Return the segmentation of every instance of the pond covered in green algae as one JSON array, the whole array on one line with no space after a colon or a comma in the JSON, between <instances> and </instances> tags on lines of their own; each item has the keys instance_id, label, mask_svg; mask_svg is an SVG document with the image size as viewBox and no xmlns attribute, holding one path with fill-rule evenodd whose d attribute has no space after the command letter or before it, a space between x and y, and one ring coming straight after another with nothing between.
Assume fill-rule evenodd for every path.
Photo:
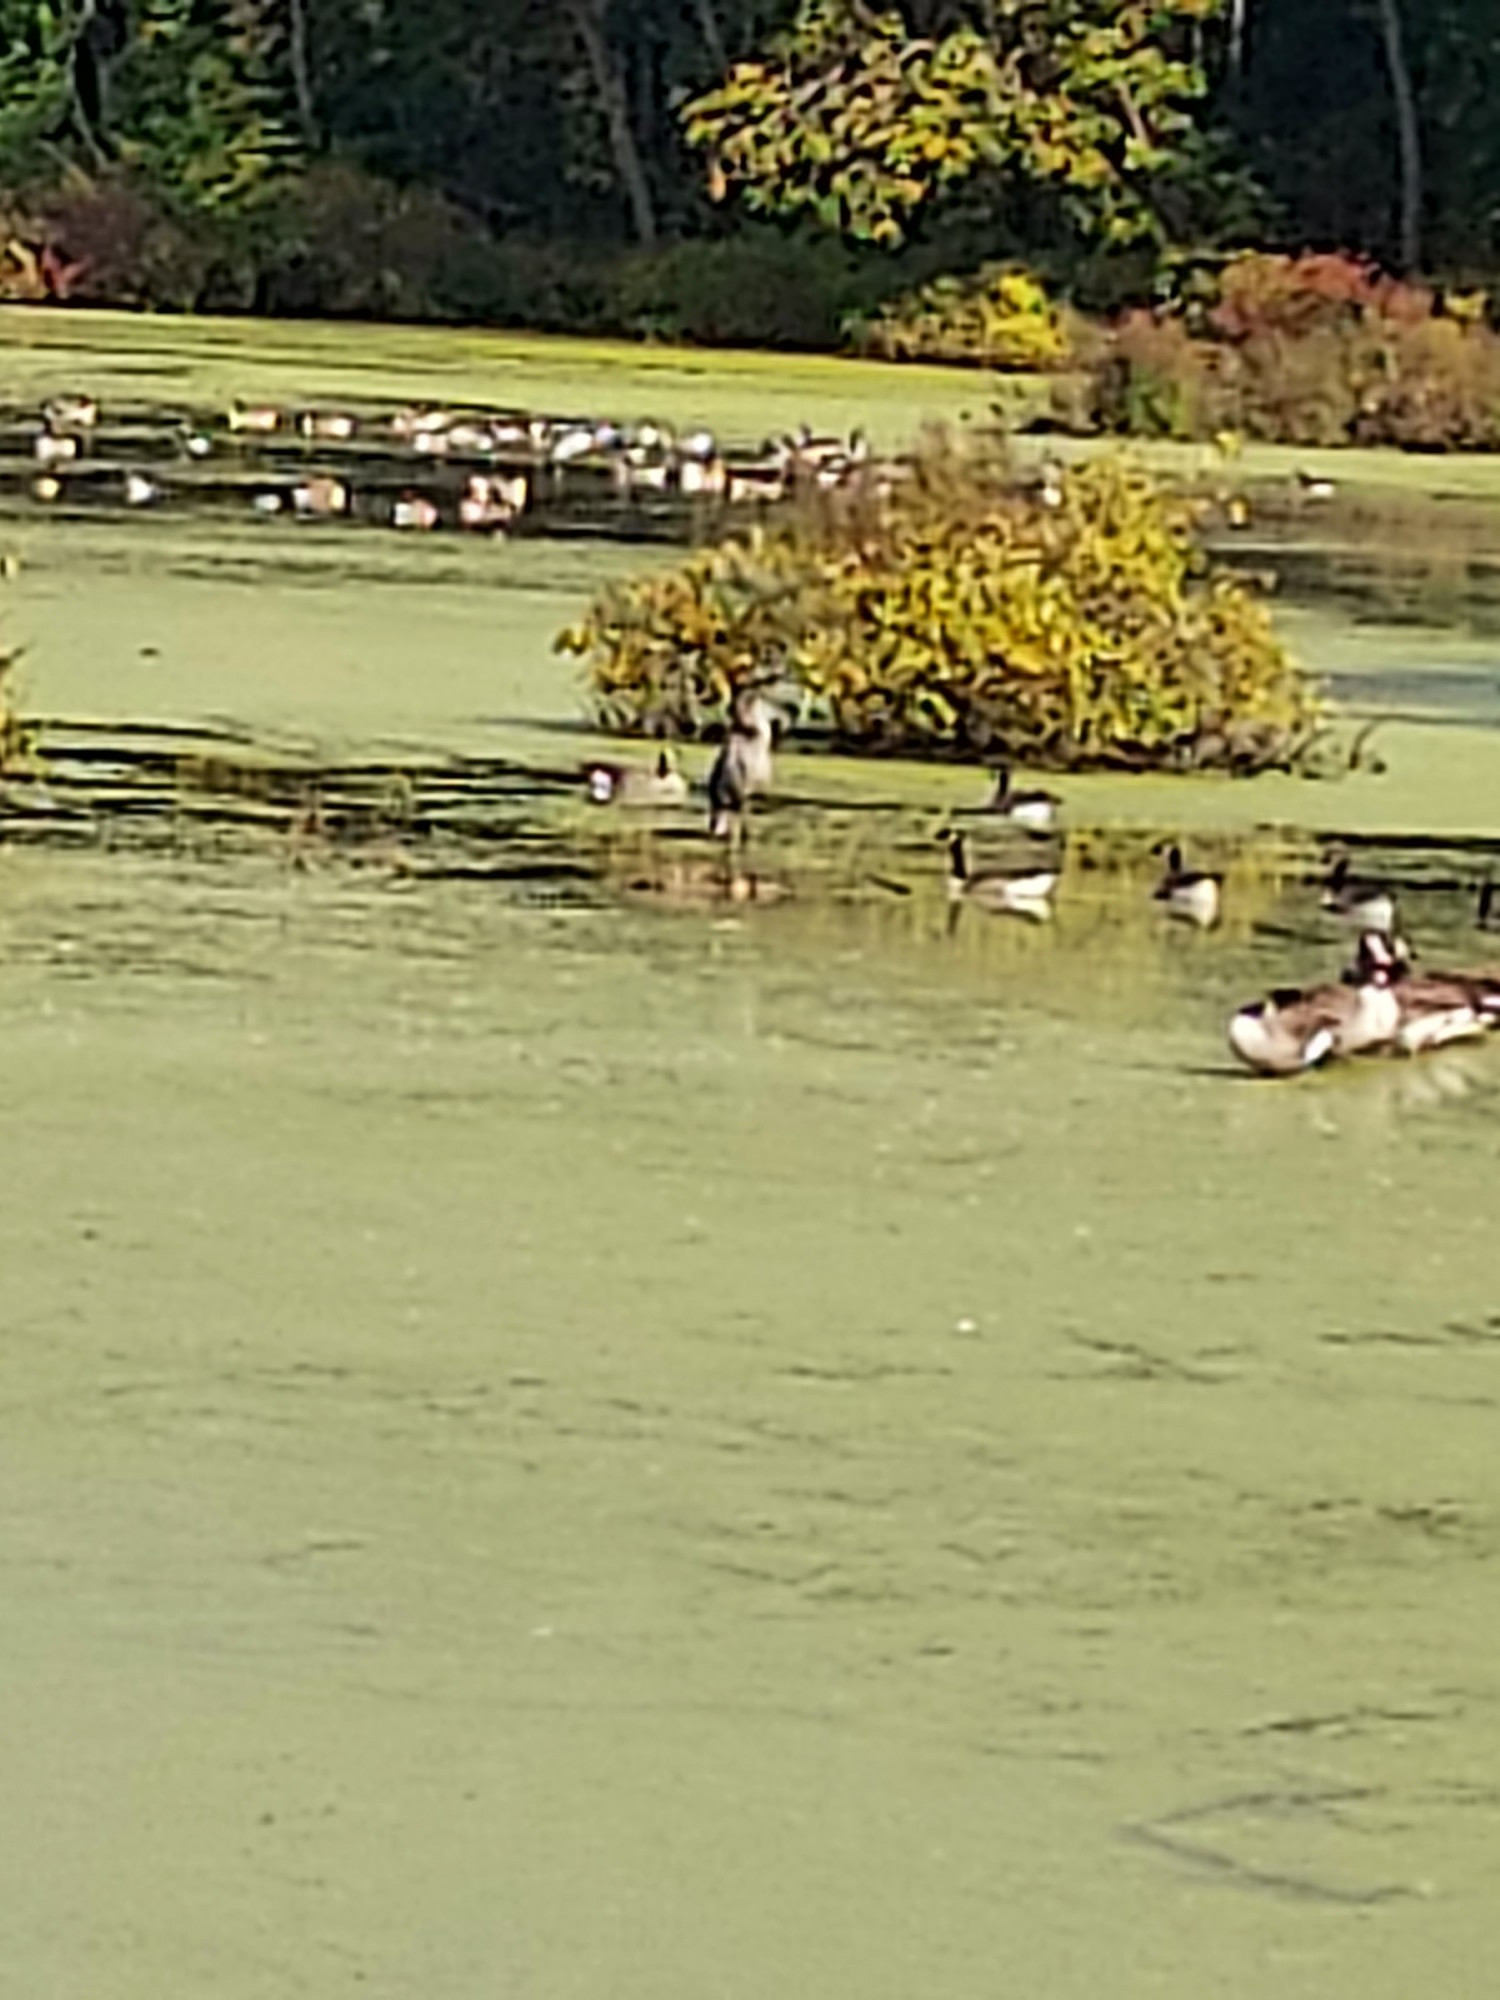
<instances>
[{"instance_id":1,"label":"pond covered in green algae","mask_svg":"<svg viewBox=\"0 0 1500 2000\"><path fill-rule=\"evenodd\" d=\"M980 790L973 775L790 758L756 860L799 892L774 908L700 909L628 892L691 842L620 828L540 784L512 834L582 862L578 879L465 880L418 844L369 857L196 824L1 851L0 1440L10 1670L0 1729L16 1842L5 1961L38 1992L452 1995L1048 1994L1390 1996L1467 1990L1494 1937L1489 1864L1500 1829L1500 1691L1490 1581L1500 1541L1500 1297L1493 1244L1500 1050L1264 1088L1228 1070L1220 1023L1247 991L1333 968L1342 946L1315 909L1316 833L1363 833L1405 885L1409 918L1436 959L1479 953L1467 920L1500 779L1481 648L1452 634L1380 633L1300 612L1297 636L1357 704L1400 713L1379 738L1388 775L1335 785L1067 783L1075 841L1053 925L947 919L935 830ZM272 758L508 759L565 768L590 744L549 636L615 558L547 548L399 548L276 528L208 540L61 523L29 530L15 603L33 708L57 717L231 725ZM1211 938L1169 928L1149 903L1150 839L1170 826L1231 867L1229 922Z\"/></svg>"}]
</instances>

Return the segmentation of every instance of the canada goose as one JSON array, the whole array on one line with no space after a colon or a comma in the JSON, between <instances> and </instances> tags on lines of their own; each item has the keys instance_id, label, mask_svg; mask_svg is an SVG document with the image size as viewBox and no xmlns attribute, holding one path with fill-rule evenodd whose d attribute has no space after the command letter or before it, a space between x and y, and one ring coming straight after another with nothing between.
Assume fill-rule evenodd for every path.
<instances>
[{"instance_id":1,"label":"canada goose","mask_svg":"<svg viewBox=\"0 0 1500 2000\"><path fill-rule=\"evenodd\" d=\"M54 431L71 430L93 430L97 424L99 413L98 403L93 397L83 394L64 394L49 400L43 412L47 426Z\"/></svg>"},{"instance_id":2,"label":"canada goose","mask_svg":"<svg viewBox=\"0 0 1500 2000\"><path fill-rule=\"evenodd\" d=\"M723 461L715 457L705 458L687 457L680 461L678 468L678 482L680 491L687 497L722 497L727 493L728 473Z\"/></svg>"},{"instance_id":3,"label":"canada goose","mask_svg":"<svg viewBox=\"0 0 1500 2000\"><path fill-rule=\"evenodd\" d=\"M460 503L459 512L460 524L466 528L498 532L508 529L525 510L530 496L529 476L523 472L513 475L472 475Z\"/></svg>"},{"instance_id":4,"label":"canada goose","mask_svg":"<svg viewBox=\"0 0 1500 2000\"><path fill-rule=\"evenodd\" d=\"M72 462L78 457L79 443L75 435L60 435L50 430L42 430L33 441L33 456L38 466L47 469Z\"/></svg>"},{"instance_id":5,"label":"canada goose","mask_svg":"<svg viewBox=\"0 0 1500 2000\"><path fill-rule=\"evenodd\" d=\"M1056 868L989 869L976 873L970 870L965 835L959 830L948 831L948 893L952 903L971 902L994 912L1022 916L1041 923L1050 919L1052 896L1059 880Z\"/></svg>"},{"instance_id":6,"label":"canada goose","mask_svg":"<svg viewBox=\"0 0 1500 2000\"><path fill-rule=\"evenodd\" d=\"M787 470L779 462L754 462L726 467L725 495L731 505L768 504L781 500L787 491Z\"/></svg>"},{"instance_id":7,"label":"canada goose","mask_svg":"<svg viewBox=\"0 0 1500 2000\"><path fill-rule=\"evenodd\" d=\"M1381 884L1352 877L1348 855L1340 855L1327 877L1321 901L1322 907L1357 925L1362 932L1392 934L1395 926L1395 899L1391 892Z\"/></svg>"},{"instance_id":8,"label":"canada goose","mask_svg":"<svg viewBox=\"0 0 1500 2000\"><path fill-rule=\"evenodd\" d=\"M1153 894L1154 899L1164 904L1170 916L1206 929L1214 926L1220 914L1222 883L1222 875L1186 869L1180 847L1174 844L1167 851L1165 872Z\"/></svg>"},{"instance_id":9,"label":"canada goose","mask_svg":"<svg viewBox=\"0 0 1500 2000\"><path fill-rule=\"evenodd\" d=\"M1386 937L1378 945L1388 956L1390 982L1401 1012L1395 1046L1404 1054L1415 1054L1460 1040L1478 1038L1500 1025L1500 977L1483 974L1444 972L1419 973L1412 970L1410 949L1402 939ZM1361 955L1350 977L1360 977L1372 940L1361 939Z\"/></svg>"},{"instance_id":10,"label":"canada goose","mask_svg":"<svg viewBox=\"0 0 1500 2000\"><path fill-rule=\"evenodd\" d=\"M357 429L357 420L349 413L309 411L303 413L298 420L298 429L303 437L312 440L347 441L353 438Z\"/></svg>"},{"instance_id":11,"label":"canada goose","mask_svg":"<svg viewBox=\"0 0 1500 2000\"><path fill-rule=\"evenodd\" d=\"M392 527L404 530L430 531L439 525L440 515L436 504L427 496L420 494L402 494L394 502L392 508Z\"/></svg>"},{"instance_id":12,"label":"canada goose","mask_svg":"<svg viewBox=\"0 0 1500 2000\"><path fill-rule=\"evenodd\" d=\"M298 515L325 518L346 513L349 505L349 490L343 482L328 475L316 475L295 487L292 494L293 509Z\"/></svg>"},{"instance_id":13,"label":"canada goose","mask_svg":"<svg viewBox=\"0 0 1500 2000\"><path fill-rule=\"evenodd\" d=\"M588 764L585 772L589 797L596 804L615 804L628 807L684 804L688 797L688 782L676 763L675 753L664 746L648 769L626 763L599 761Z\"/></svg>"},{"instance_id":14,"label":"canada goose","mask_svg":"<svg viewBox=\"0 0 1500 2000\"><path fill-rule=\"evenodd\" d=\"M1295 474L1295 483L1300 496L1304 501L1315 504L1326 504L1335 497L1337 490L1336 482L1327 475L1314 473L1299 467Z\"/></svg>"},{"instance_id":15,"label":"canada goose","mask_svg":"<svg viewBox=\"0 0 1500 2000\"><path fill-rule=\"evenodd\" d=\"M741 689L734 699L728 730L709 775L710 833L718 839L742 833L752 796L769 791L773 773L773 734L777 713L763 695L754 688Z\"/></svg>"},{"instance_id":16,"label":"canada goose","mask_svg":"<svg viewBox=\"0 0 1500 2000\"><path fill-rule=\"evenodd\" d=\"M1018 790L1013 787L1009 765L1002 764L995 767L993 793L986 807L987 811L1005 818L1028 831L1047 832L1053 829L1062 801L1054 794L1041 789Z\"/></svg>"},{"instance_id":17,"label":"canada goose","mask_svg":"<svg viewBox=\"0 0 1500 2000\"><path fill-rule=\"evenodd\" d=\"M1496 900L1494 879L1488 879L1481 885L1476 912L1476 927L1482 930L1500 930L1500 909L1495 908Z\"/></svg>"},{"instance_id":18,"label":"canada goose","mask_svg":"<svg viewBox=\"0 0 1500 2000\"><path fill-rule=\"evenodd\" d=\"M1227 1029L1230 1048L1244 1064L1262 1075L1286 1076L1314 1068L1333 1057L1353 1055L1392 1045L1401 1024L1400 1004L1392 985L1393 955L1382 938L1363 941L1359 960L1343 981L1304 988L1275 989L1263 999L1241 1008L1232 1016Z\"/></svg>"},{"instance_id":19,"label":"canada goose","mask_svg":"<svg viewBox=\"0 0 1500 2000\"><path fill-rule=\"evenodd\" d=\"M135 471L127 472L124 480L123 495L126 505L132 507L150 506L160 497L160 490L154 481L145 475Z\"/></svg>"},{"instance_id":20,"label":"canada goose","mask_svg":"<svg viewBox=\"0 0 1500 2000\"><path fill-rule=\"evenodd\" d=\"M227 415L228 427L232 433L271 434L279 428L281 416L279 409L269 405L250 406L234 403Z\"/></svg>"}]
</instances>

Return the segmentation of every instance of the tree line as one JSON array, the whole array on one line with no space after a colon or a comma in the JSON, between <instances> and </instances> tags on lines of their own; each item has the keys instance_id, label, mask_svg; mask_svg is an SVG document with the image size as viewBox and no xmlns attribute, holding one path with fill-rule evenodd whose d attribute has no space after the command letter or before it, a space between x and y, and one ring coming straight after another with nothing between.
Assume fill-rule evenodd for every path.
<instances>
[{"instance_id":1,"label":"tree line","mask_svg":"<svg viewBox=\"0 0 1500 2000\"><path fill-rule=\"evenodd\" d=\"M16 210L101 185L127 188L168 215L253 226L295 187L333 169L407 196L418 190L493 240L573 245L588 253L723 241L764 223L940 267L1015 255L1066 272L1149 262L1217 243L1341 247L1400 269L1483 275L1495 264L1500 214L1500 0L1026 0L15 0L0 0L0 182Z\"/></svg>"}]
</instances>

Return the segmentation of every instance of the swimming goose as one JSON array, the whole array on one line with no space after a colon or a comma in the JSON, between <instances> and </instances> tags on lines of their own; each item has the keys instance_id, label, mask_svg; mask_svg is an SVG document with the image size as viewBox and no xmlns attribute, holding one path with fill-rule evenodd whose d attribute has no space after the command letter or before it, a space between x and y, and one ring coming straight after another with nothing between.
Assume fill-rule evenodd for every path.
<instances>
[{"instance_id":1,"label":"swimming goose","mask_svg":"<svg viewBox=\"0 0 1500 2000\"><path fill-rule=\"evenodd\" d=\"M37 464L45 470L68 463L78 458L79 442L76 435L71 434L60 435L48 429L38 433L33 442L33 455Z\"/></svg>"},{"instance_id":2,"label":"swimming goose","mask_svg":"<svg viewBox=\"0 0 1500 2000\"><path fill-rule=\"evenodd\" d=\"M714 837L725 838L743 832L751 798L770 789L773 772L773 732L778 713L758 690L746 687L734 699L728 731L709 775L710 830Z\"/></svg>"},{"instance_id":3,"label":"swimming goose","mask_svg":"<svg viewBox=\"0 0 1500 2000\"><path fill-rule=\"evenodd\" d=\"M1154 900L1164 903L1170 916L1206 929L1212 927L1219 918L1223 877L1219 874L1190 870L1185 867L1180 847L1174 844L1167 851L1165 872L1153 894Z\"/></svg>"},{"instance_id":4,"label":"swimming goose","mask_svg":"<svg viewBox=\"0 0 1500 2000\"><path fill-rule=\"evenodd\" d=\"M1391 934L1395 925L1395 899L1390 890L1380 884L1352 876L1348 855L1340 855L1327 877L1321 901L1322 907L1357 925L1362 932Z\"/></svg>"},{"instance_id":5,"label":"swimming goose","mask_svg":"<svg viewBox=\"0 0 1500 2000\"><path fill-rule=\"evenodd\" d=\"M43 412L47 426L54 431L69 430L93 430L98 423L99 409L96 399L85 394L63 394L48 401Z\"/></svg>"},{"instance_id":6,"label":"swimming goose","mask_svg":"<svg viewBox=\"0 0 1500 2000\"><path fill-rule=\"evenodd\" d=\"M1343 981L1303 989L1277 988L1261 1000L1241 1008L1231 1017L1227 1032L1231 1050L1248 1067L1263 1075L1285 1076L1311 1069L1334 1057L1349 1056L1392 1045L1401 1024L1400 1004L1392 987L1393 956L1383 938L1363 943L1356 965Z\"/></svg>"},{"instance_id":7,"label":"swimming goose","mask_svg":"<svg viewBox=\"0 0 1500 2000\"><path fill-rule=\"evenodd\" d=\"M1015 790L1009 765L1002 764L995 767L993 793L985 808L988 812L999 815L1030 831L1045 832L1053 830L1062 802L1055 794L1040 789Z\"/></svg>"},{"instance_id":8,"label":"swimming goose","mask_svg":"<svg viewBox=\"0 0 1500 2000\"><path fill-rule=\"evenodd\" d=\"M441 518L437 506L427 495L407 493L397 497L393 504L391 518L393 527L404 530L430 531L438 527Z\"/></svg>"},{"instance_id":9,"label":"swimming goose","mask_svg":"<svg viewBox=\"0 0 1500 2000\"><path fill-rule=\"evenodd\" d=\"M676 763L675 752L662 747L651 767L645 768L626 763L598 761L589 764L585 772L590 801L596 804L615 804L628 807L684 804L688 796L688 782Z\"/></svg>"},{"instance_id":10,"label":"swimming goose","mask_svg":"<svg viewBox=\"0 0 1500 2000\"><path fill-rule=\"evenodd\" d=\"M293 509L299 516L325 518L348 513L350 497L349 489L342 481L329 475L317 474L294 488L291 496Z\"/></svg>"},{"instance_id":11,"label":"swimming goose","mask_svg":"<svg viewBox=\"0 0 1500 2000\"><path fill-rule=\"evenodd\" d=\"M310 440L347 441L356 436L357 419L347 412L331 411L305 411L297 419L297 428L303 437Z\"/></svg>"},{"instance_id":12,"label":"swimming goose","mask_svg":"<svg viewBox=\"0 0 1500 2000\"><path fill-rule=\"evenodd\" d=\"M1036 922L1047 922L1052 915L1051 900L1059 878L1056 868L989 869L975 873L970 869L965 835L954 829L946 834L949 858L947 884L951 902L972 902L994 912L1022 916Z\"/></svg>"},{"instance_id":13,"label":"swimming goose","mask_svg":"<svg viewBox=\"0 0 1500 2000\"><path fill-rule=\"evenodd\" d=\"M281 421L281 413L276 407L268 405L246 406L236 402L230 409L227 416L228 429L233 433L267 434L277 431Z\"/></svg>"}]
</instances>

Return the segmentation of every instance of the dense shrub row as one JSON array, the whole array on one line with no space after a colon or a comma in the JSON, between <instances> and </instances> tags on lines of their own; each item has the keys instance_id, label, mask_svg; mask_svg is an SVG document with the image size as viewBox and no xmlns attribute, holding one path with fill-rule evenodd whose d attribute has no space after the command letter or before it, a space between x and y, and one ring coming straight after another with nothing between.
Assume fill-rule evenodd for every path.
<instances>
[{"instance_id":1,"label":"dense shrub row","mask_svg":"<svg viewBox=\"0 0 1500 2000\"><path fill-rule=\"evenodd\" d=\"M0 298L315 316L475 322L562 332L824 350L841 346L846 322L869 315L898 280L884 260L820 236L751 225L728 237L680 242L654 251L620 251L497 237L455 204L427 188L401 188L335 162L284 183L260 204L232 216L170 212L123 174L80 180L0 214Z\"/></svg>"},{"instance_id":2,"label":"dense shrub row","mask_svg":"<svg viewBox=\"0 0 1500 2000\"><path fill-rule=\"evenodd\" d=\"M769 526L697 552L676 568L609 590L559 646L585 659L593 708L606 727L661 736L695 736L720 727L736 688L772 678L791 689L803 722L851 751L977 756L1002 753L1042 765L1258 769L1292 759L1314 718L1314 695L1275 637L1265 608L1243 583L1211 569L1198 550L1192 513L1128 460L1108 455L1077 470L1049 495L1019 489L1002 459L952 444L920 455L911 481L884 495L874 487L800 507Z\"/></svg>"},{"instance_id":3,"label":"dense shrub row","mask_svg":"<svg viewBox=\"0 0 1500 2000\"><path fill-rule=\"evenodd\" d=\"M1013 267L987 266L971 278L941 278L914 289L908 262L818 233L749 223L724 236L678 241L654 250L619 250L500 237L430 188L402 188L335 161L319 165L234 215L169 211L126 174L81 178L0 214L0 298L187 310L259 311L273 314L475 322L557 332L678 340L701 344L832 351L847 347L895 358L958 361L1019 370L1055 367L1068 352L1060 311L1037 279Z\"/></svg>"},{"instance_id":4,"label":"dense shrub row","mask_svg":"<svg viewBox=\"0 0 1500 2000\"><path fill-rule=\"evenodd\" d=\"M1488 323L1482 296L1439 296L1424 287L1396 282L1357 260L1325 255L1291 258L1252 254L1232 260L1206 295L1181 299L1163 310L1129 312L1089 343L1083 386L1070 385L1058 407L1079 426L1147 436L1206 437L1230 429L1255 438L1314 445L1387 444L1416 450L1500 447L1500 339Z\"/></svg>"}]
</instances>

